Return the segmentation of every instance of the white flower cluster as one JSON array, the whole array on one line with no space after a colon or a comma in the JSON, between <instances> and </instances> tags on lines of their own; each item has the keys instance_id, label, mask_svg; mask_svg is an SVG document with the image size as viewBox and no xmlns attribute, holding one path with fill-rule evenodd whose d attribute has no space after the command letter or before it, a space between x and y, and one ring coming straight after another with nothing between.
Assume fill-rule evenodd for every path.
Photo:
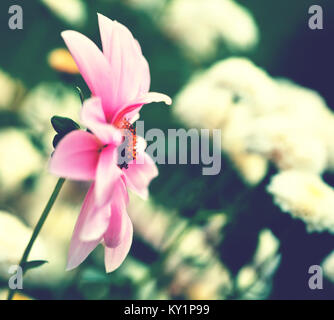
<instances>
[{"instance_id":1,"label":"white flower cluster","mask_svg":"<svg viewBox=\"0 0 334 320\"><path fill-rule=\"evenodd\" d=\"M294 170L287 170L281 172L273 177L268 187L268 191L274 195L274 201L283 211L288 212L295 218L300 218L306 223L308 231L328 231L334 234L334 189L323 181L320 176L309 172Z\"/></svg>"},{"instance_id":2,"label":"white flower cluster","mask_svg":"<svg viewBox=\"0 0 334 320\"><path fill-rule=\"evenodd\" d=\"M334 192L321 178L321 174L334 169L334 116L321 96L313 90L302 87L285 79L274 79L263 70L245 58L230 58L217 63L207 70L196 74L175 99L174 111L189 127L206 128L220 128L222 132L222 149L231 159L245 181L252 185L259 183L266 174L268 162L274 163L280 173L274 178L267 190L273 194L276 203L285 211L290 212L292 216L303 219L306 223L309 231L333 231L334 213L330 212L334 205Z\"/></svg>"},{"instance_id":3,"label":"white flower cluster","mask_svg":"<svg viewBox=\"0 0 334 320\"><path fill-rule=\"evenodd\" d=\"M161 28L169 37L177 42L187 55L196 60L206 59L213 56L217 51L219 41L223 42L225 46L233 50L245 51L250 49L258 43L259 35L259 31L255 21L251 13L243 6L232 0L173 0L169 1L163 0L126 0L129 5L145 10L151 14Z\"/></svg>"}]
</instances>

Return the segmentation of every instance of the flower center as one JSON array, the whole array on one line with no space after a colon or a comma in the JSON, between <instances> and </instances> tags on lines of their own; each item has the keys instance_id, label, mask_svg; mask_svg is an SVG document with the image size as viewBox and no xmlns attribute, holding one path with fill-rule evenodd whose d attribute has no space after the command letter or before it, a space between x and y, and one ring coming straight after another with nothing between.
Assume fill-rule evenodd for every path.
<instances>
[{"instance_id":1,"label":"flower center","mask_svg":"<svg viewBox=\"0 0 334 320\"><path fill-rule=\"evenodd\" d=\"M134 125L124 118L122 120L117 122L116 126L121 129L125 129L123 130L124 136L124 141L121 146L121 151L119 157L119 166L122 170L122 168L128 169L128 163L136 159L137 154L136 151L136 141L137 143L136 129Z\"/></svg>"}]
</instances>

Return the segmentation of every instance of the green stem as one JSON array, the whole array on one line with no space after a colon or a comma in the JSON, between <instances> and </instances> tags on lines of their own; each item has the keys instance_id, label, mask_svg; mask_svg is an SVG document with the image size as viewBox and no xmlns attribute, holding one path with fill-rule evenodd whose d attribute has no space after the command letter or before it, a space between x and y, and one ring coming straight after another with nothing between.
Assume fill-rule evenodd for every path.
<instances>
[{"instance_id":1,"label":"green stem","mask_svg":"<svg viewBox=\"0 0 334 320\"><path fill-rule=\"evenodd\" d=\"M27 261L29 255L34 243L40 232L50 212L65 181L65 179L60 177L45 207L35 228L28 244L24 252L19 264L22 268ZM12 300L13 296L14 296L15 290L9 289L8 296L8 300ZM23 270L23 275L25 274L25 270Z\"/></svg>"}]
</instances>

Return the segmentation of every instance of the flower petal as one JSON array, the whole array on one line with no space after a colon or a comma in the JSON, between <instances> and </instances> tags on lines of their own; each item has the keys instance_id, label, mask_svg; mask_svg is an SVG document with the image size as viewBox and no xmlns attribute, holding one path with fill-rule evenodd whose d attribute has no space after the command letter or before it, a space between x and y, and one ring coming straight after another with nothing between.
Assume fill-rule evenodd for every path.
<instances>
[{"instance_id":1,"label":"flower petal","mask_svg":"<svg viewBox=\"0 0 334 320\"><path fill-rule=\"evenodd\" d=\"M79 217L75 226L70 246L68 257L67 270L70 270L75 268L82 263L96 246L101 242L102 236L92 241L82 241L80 238L81 231L86 221L87 217L94 208L94 184L92 184L85 198Z\"/></svg>"},{"instance_id":2,"label":"flower petal","mask_svg":"<svg viewBox=\"0 0 334 320\"><path fill-rule=\"evenodd\" d=\"M130 219L127 213L124 217L125 229L124 235L122 240L118 246L114 248L111 248L105 247L105 264L106 272L111 272L118 268L122 263L126 257L130 249L132 243L133 233L133 227Z\"/></svg>"},{"instance_id":3,"label":"flower petal","mask_svg":"<svg viewBox=\"0 0 334 320\"><path fill-rule=\"evenodd\" d=\"M95 97L85 101L82 108L81 115L81 119L82 123L94 133L99 139L103 144L108 144L119 145L122 141L122 132L112 125L107 123L101 102L101 98Z\"/></svg>"},{"instance_id":4,"label":"flower petal","mask_svg":"<svg viewBox=\"0 0 334 320\"><path fill-rule=\"evenodd\" d=\"M78 32L70 30L61 33L62 36L70 52L75 61L82 76L86 82L93 95L100 97L106 112L114 105L114 99L116 95L113 71L110 66L107 60L101 51L90 39Z\"/></svg>"},{"instance_id":5,"label":"flower petal","mask_svg":"<svg viewBox=\"0 0 334 320\"><path fill-rule=\"evenodd\" d=\"M86 124L95 123L106 123L107 121L102 107L101 98L99 97L94 97L84 101L81 112L81 119L82 123L88 127L90 127Z\"/></svg>"},{"instance_id":6,"label":"flower petal","mask_svg":"<svg viewBox=\"0 0 334 320\"><path fill-rule=\"evenodd\" d=\"M101 146L95 137L95 136L90 133L78 130L75 130L66 135L58 144L52 157L51 157L49 170L52 173L59 176L76 180L91 180L95 179L96 168L98 163L99 155L98 151Z\"/></svg>"},{"instance_id":7,"label":"flower petal","mask_svg":"<svg viewBox=\"0 0 334 320\"><path fill-rule=\"evenodd\" d=\"M122 240L125 233L126 221L124 218L127 214L126 210L126 206L128 201L128 195L125 184L121 178L115 185L115 190L113 194L113 198L111 201L111 215L108 228L104 236L104 242L106 246L110 248L114 248L118 246Z\"/></svg>"},{"instance_id":8,"label":"flower petal","mask_svg":"<svg viewBox=\"0 0 334 320\"><path fill-rule=\"evenodd\" d=\"M144 199L148 199L148 187L152 179L154 179L158 175L158 171L157 167L151 157L144 151L146 146L146 142L142 137L137 137L138 144L137 145L137 158L133 161L128 164L128 168L123 170L123 172L127 186Z\"/></svg>"},{"instance_id":9,"label":"flower petal","mask_svg":"<svg viewBox=\"0 0 334 320\"><path fill-rule=\"evenodd\" d=\"M98 14L99 25L103 49L103 52L109 63L113 72L113 84L117 93L117 98L114 102L113 108L109 113L114 113L120 108L137 97L144 94L148 91L150 83L150 76L148 63L142 54L138 41L134 39L132 34L125 26L102 15Z\"/></svg>"},{"instance_id":10,"label":"flower petal","mask_svg":"<svg viewBox=\"0 0 334 320\"><path fill-rule=\"evenodd\" d=\"M105 148L101 152L97 168L96 175L96 189L95 187L96 205L100 207L104 206L111 198L114 188L116 182L120 177L122 173L121 169L117 165L117 160L118 154L117 147L110 145Z\"/></svg>"},{"instance_id":11,"label":"flower petal","mask_svg":"<svg viewBox=\"0 0 334 320\"><path fill-rule=\"evenodd\" d=\"M112 123L116 122L124 118L125 117L130 120L131 119L138 113L143 105L155 102L163 102L168 105L172 105L172 99L168 96L164 94L160 93L152 92L150 92L132 101L126 106L120 109L114 116Z\"/></svg>"},{"instance_id":12,"label":"flower petal","mask_svg":"<svg viewBox=\"0 0 334 320\"><path fill-rule=\"evenodd\" d=\"M104 234L108 228L111 214L111 207L110 203L108 203L102 207L97 207L95 204L95 198L93 203L90 209L87 213L83 221L79 234L80 240L87 242L93 241L99 239L101 239ZM95 184L91 187L94 188ZM94 193L94 190L91 192Z\"/></svg>"}]
</instances>

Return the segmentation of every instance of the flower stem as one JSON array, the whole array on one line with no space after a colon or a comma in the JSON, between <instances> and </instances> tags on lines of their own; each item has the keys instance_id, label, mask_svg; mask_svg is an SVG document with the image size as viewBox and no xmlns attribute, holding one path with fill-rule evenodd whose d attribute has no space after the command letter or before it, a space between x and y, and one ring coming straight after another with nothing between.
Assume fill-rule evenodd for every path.
<instances>
[{"instance_id":1,"label":"flower stem","mask_svg":"<svg viewBox=\"0 0 334 320\"><path fill-rule=\"evenodd\" d=\"M34 243L40 232L50 212L65 181L65 179L60 177L46 205L43 211L35 228L28 244L24 252L19 264L22 268L26 263L29 255ZM8 300L12 300L13 296L14 296L15 290L9 289L8 296ZM23 272L23 276L25 272L25 270L24 269Z\"/></svg>"}]
</instances>

